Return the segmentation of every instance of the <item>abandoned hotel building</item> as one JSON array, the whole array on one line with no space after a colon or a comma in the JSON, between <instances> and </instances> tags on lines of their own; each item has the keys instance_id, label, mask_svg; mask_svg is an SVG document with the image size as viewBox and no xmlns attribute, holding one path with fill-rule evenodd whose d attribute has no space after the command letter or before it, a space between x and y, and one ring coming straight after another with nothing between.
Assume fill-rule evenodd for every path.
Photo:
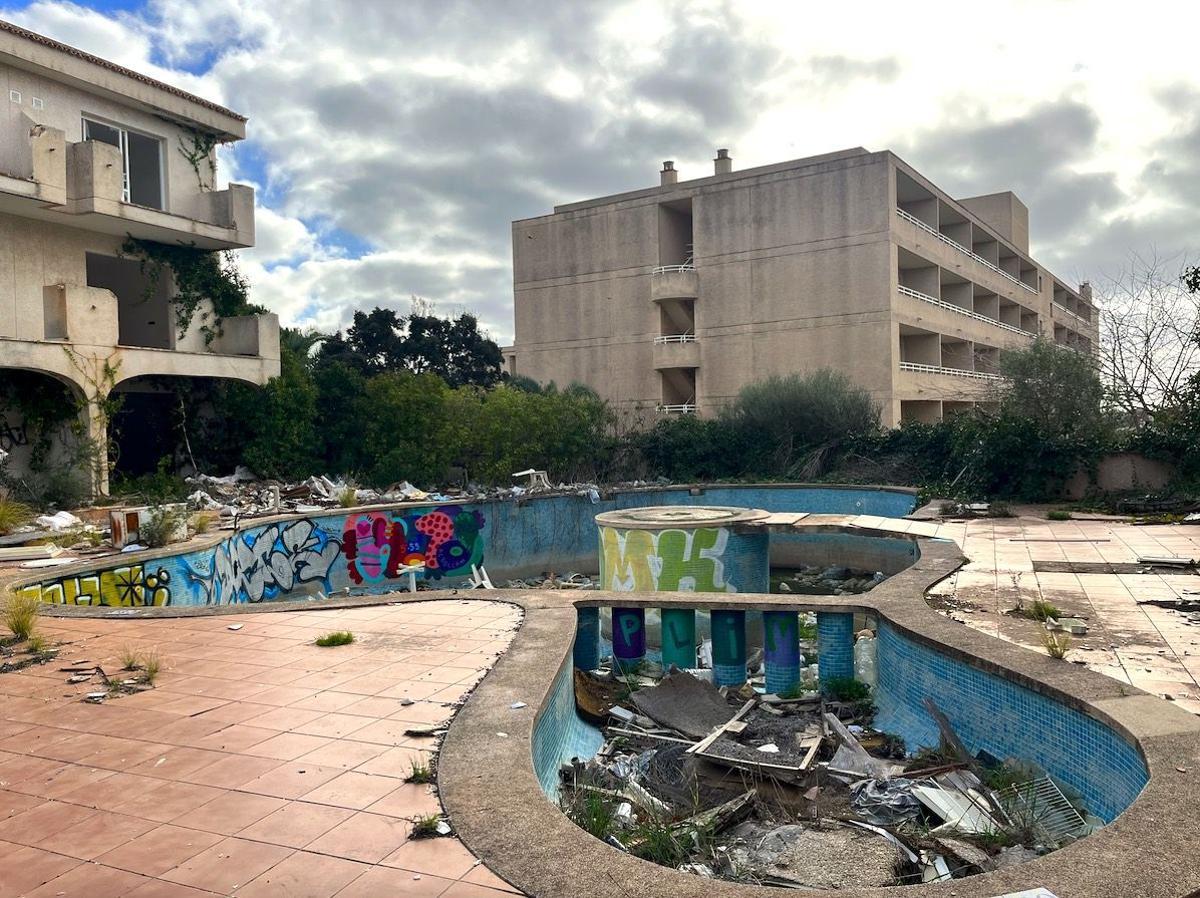
<instances>
[{"instance_id":1,"label":"abandoned hotel building","mask_svg":"<svg viewBox=\"0 0 1200 898\"><path fill-rule=\"evenodd\" d=\"M718 149L713 176L680 182L672 162L665 162L658 187L558 206L551 215L513 222L515 341L505 352L508 371L544 382L582 382L612 401L672 413L712 413L748 384L767 377L830 367L844 372L878 401L885 426L911 420L930 422L982 402L992 396L1000 351L1029 345L1038 335L1088 353L1097 339L1097 319L1087 284L1076 292L1029 257L1028 210L1011 191L955 200L893 154L853 149L735 172L727 151Z\"/></svg>"},{"instance_id":2,"label":"abandoned hotel building","mask_svg":"<svg viewBox=\"0 0 1200 898\"><path fill-rule=\"evenodd\" d=\"M232 378L260 385L279 373L279 322L273 313L226 318L214 339L204 333L203 305L183 335L177 331L169 276L149 283L139 260L122 254L121 246L129 237L216 251L254 245L254 196L252 188L235 184L216 190L214 145L244 138L246 119L222 107L37 34L0 21L0 265L0 378L10 368L40 373L66 384L82 407L88 437L105 441L105 421L96 404L110 391L146 392L155 376ZM19 438L21 421L2 421L11 465L25 463ZM106 486L108 473L102 460L98 486Z\"/></svg>"}]
</instances>

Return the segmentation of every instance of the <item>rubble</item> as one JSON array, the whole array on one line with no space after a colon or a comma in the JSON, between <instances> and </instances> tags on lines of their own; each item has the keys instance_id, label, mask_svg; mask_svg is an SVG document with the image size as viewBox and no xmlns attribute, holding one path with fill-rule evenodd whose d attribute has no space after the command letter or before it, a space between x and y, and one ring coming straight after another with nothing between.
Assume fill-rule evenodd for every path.
<instances>
[{"instance_id":1,"label":"rubble","mask_svg":"<svg viewBox=\"0 0 1200 898\"><path fill-rule=\"evenodd\" d=\"M717 688L695 672L670 669L662 679L623 678L603 668L575 674L576 694L588 717L603 727L605 742L594 758L563 767L560 793L563 809L576 823L620 850L695 875L738 882L794 888L852 888L931 882L978 874L1051 851L1103 825L1068 800L1054 782L1031 763L971 755L931 696L924 706L940 735L939 746L910 754L897 736L873 728L874 705L869 698L840 702L816 692L783 698L762 695L749 683L739 688Z\"/></svg>"},{"instance_id":2,"label":"rubble","mask_svg":"<svg viewBox=\"0 0 1200 898\"><path fill-rule=\"evenodd\" d=\"M861 594L869 591L887 579L883 572L853 570L843 566L806 565L799 568L783 571L772 571L773 592L813 595L832 595Z\"/></svg>"}]
</instances>

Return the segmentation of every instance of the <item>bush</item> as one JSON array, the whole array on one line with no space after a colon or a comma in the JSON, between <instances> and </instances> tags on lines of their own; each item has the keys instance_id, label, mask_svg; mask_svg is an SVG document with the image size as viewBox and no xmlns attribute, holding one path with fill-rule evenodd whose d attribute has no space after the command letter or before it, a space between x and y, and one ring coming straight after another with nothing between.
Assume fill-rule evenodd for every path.
<instances>
[{"instance_id":1,"label":"bush","mask_svg":"<svg viewBox=\"0 0 1200 898\"><path fill-rule=\"evenodd\" d=\"M316 638L315 644L320 647L335 647L350 644L354 642L355 638L351 632L347 631L335 631Z\"/></svg>"},{"instance_id":2,"label":"bush","mask_svg":"<svg viewBox=\"0 0 1200 898\"><path fill-rule=\"evenodd\" d=\"M815 478L829 468L840 450L854 440L878 432L880 410L867 391L857 386L844 374L828 369L821 369L809 374L770 378L744 387L734 402L722 413L725 420L740 431L740 445L746 448L750 471L755 473L806 480Z\"/></svg>"},{"instance_id":3,"label":"bush","mask_svg":"<svg viewBox=\"0 0 1200 898\"><path fill-rule=\"evenodd\" d=\"M181 523L186 519L186 511L180 508L167 506L158 506L151 509L148 520L140 524L138 531L139 542L150 548L161 548L172 543L179 532Z\"/></svg>"},{"instance_id":4,"label":"bush","mask_svg":"<svg viewBox=\"0 0 1200 898\"><path fill-rule=\"evenodd\" d=\"M727 418L706 419L688 415L666 417L648 430L635 436L634 441L650 472L666 476L675 481L705 481L740 477L746 471L746 446L742 443L744 431Z\"/></svg>"}]
</instances>

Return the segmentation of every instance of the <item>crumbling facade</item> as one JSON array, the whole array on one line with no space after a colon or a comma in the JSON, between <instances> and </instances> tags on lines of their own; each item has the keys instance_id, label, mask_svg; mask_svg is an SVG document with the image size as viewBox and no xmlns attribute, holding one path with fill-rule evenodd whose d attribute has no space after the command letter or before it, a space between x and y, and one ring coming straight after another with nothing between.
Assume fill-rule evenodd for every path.
<instances>
[{"instance_id":1,"label":"crumbling facade","mask_svg":"<svg viewBox=\"0 0 1200 898\"><path fill-rule=\"evenodd\" d=\"M234 184L215 190L215 146L244 138L246 119L225 108L31 32L0 21L0 293L0 371L19 369L45 374L65 384L82 410L87 435L99 446L107 444L105 401L114 391L143 389L147 378L159 375L230 378L261 385L279 373L279 320L272 314L228 317L215 329L211 306L201 307L181 334L169 276L153 282L138 260L120 251L128 238L214 250L250 247L254 242L254 195L251 187ZM6 420L0 430L12 465L22 464L21 421ZM98 488L106 489L108 473L103 451L95 473Z\"/></svg>"},{"instance_id":2,"label":"crumbling facade","mask_svg":"<svg viewBox=\"0 0 1200 898\"><path fill-rule=\"evenodd\" d=\"M665 162L658 187L555 207L554 214L513 222L515 341L505 352L509 372L544 382L583 382L614 403L658 412L712 414L748 384L767 377L828 367L845 372L879 402L884 425L933 420L993 399L1000 351L1028 345L1038 336L1090 353L1097 338L1097 319L1087 284L1075 291L1029 257L1028 209L1010 192L956 200L891 153L853 149L736 172L727 152L719 149L712 176L680 182L672 162Z\"/></svg>"}]
</instances>

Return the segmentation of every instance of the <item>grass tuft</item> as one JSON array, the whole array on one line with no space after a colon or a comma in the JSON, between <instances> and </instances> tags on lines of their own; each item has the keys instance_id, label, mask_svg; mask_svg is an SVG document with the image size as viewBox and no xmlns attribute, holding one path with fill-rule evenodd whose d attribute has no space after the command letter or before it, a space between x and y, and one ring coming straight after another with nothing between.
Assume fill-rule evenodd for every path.
<instances>
[{"instance_id":1,"label":"grass tuft","mask_svg":"<svg viewBox=\"0 0 1200 898\"><path fill-rule=\"evenodd\" d=\"M33 509L23 503L7 498L0 497L0 535L8 534L17 528L26 524L33 519L34 515Z\"/></svg>"},{"instance_id":2,"label":"grass tuft","mask_svg":"<svg viewBox=\"0 0 1200 898\"><path fill-rule=\"evenodd\" d=\"M439 836L438 825L441 821L440 814L431 814L412 818L412 828L409 838L414 839L433 838Z\"/></svg>"},{"instance_id":3,"label":"grass tuft","mask_svg":"<svg viewBox=\"0 0 1200 898\"><path fill-rule=\"evenodd\" d=\"M1046 519L1053 521L1067 521L1072 519L1072 515L1070 511L1059 509L1054 509L1047 512Z\"/></svg>"},{"instance_id":4,"label":"grass tuft","mask_svg":"<svg viewBox=\"0 0 1200 898\"><path fill-rule=\"evenodd\" d=\"M316 638L315 645L322 647L331 647L345 645L355 642L355 636L350 631L334 631Z\"/></svg>"},{"instance_id":5,"label":"grass tuft","mask_svg":"<svg viewBox=\"0 0 1200 898\"><path fill-rule=\"evenodd\" d=\"M434 774L430 765L412 761L410 764L410 771L404 780L408 783L427 784L434 782Z\"/></svg>"},{"instance_id":6,"label":"grass tuft","mask_svg":"<svg viewBox=\"0 0 1200 898\"><path fill-rule=\"evenodd\" d=\"M354 507L357 503L357 490L352 487L347 487L340 492L337 497L339 505L343 508L349 508Z\"/></svg>"},{"instance_id":7,"label":"grass tuft","mask_svg":"<svg viewBox=\"0 0 1200 898\"><path fill-rule=\"evenodd\" d=\"M128 671L132 671L140 668L140 654L132 645L125 645L120 649L119 658L122 664L122 669Z\"/></svg>"},{"instance_id":8,"label":"grass tuft","mask_svg":"<svg viewBox=\"0 0 1200 898\"><path fill-rule=\"evenodd\" d=\"M150 685L154 684L161 670L162 662L159 652L156 650L149 650L142 653L140 657L140 665L142 672L144 682Z\"/></svg>"},{"instance_id":9,"label":"grass tuft","mask_svg":"<svg viewBox=\"0 0 1200 898\"><path fill-rule=\"evenodd\" d=\"M14 590L10 590L3 604L3 618L5 626L11 631L18 640L27 640L33 635L41 609L41 603L40 598L32 592L18 592Z\"/></svg>"},{"instance_id":10,"label":"grass tuft","mask_svg":"<svg viewBox=\"0 0 1200 898\"><path fill-rule=\"evenodd\" d=\"M1043 645L1050 657L1060 660L1064 659L1070 648L1072 641L1070 634L1063 632L1050 632L1048 631L1043 634L1042 639Z\"/></svg>"}]
</instances>

